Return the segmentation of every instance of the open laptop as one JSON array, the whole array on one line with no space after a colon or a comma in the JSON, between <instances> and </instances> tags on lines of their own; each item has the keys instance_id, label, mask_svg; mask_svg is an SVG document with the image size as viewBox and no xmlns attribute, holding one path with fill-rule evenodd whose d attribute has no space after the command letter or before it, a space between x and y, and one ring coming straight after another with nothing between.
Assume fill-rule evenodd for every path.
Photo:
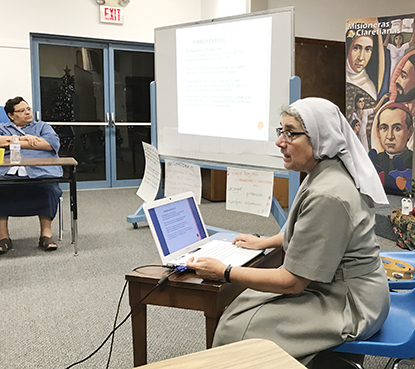
<instances>
[{"instance_id":1,"label":"open laptop","mask_svg":"<svg viewBox=\"0 0 415 369\"><path fill-rule=\"evenodd\" d=\"M209 256L214 257L220 260L225 264L230 264L233 266L242 266L263 252L263 250L255 250L245 249L232 244L232 242L219 240L210 240L199 209L192 192L187 192L180 194L164 198L143 204L144 211L161 259L164 265L174 266L185 265L187 260L191 257Z\"/></svg>"}]
</instances>

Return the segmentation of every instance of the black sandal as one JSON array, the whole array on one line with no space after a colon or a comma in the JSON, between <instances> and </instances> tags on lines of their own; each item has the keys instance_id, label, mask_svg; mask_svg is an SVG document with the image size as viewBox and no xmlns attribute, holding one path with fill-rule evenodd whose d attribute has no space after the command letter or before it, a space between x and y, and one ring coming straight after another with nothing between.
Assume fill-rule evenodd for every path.
<instances>
[{"instance_id":1,"label":"black sandal","mask_svg":"<svg viewBox=\"0 0 415 369\"><path fill-rule=\"evenodd\" d=\"M0 254L5 254L8 250L12 249L12 242L10 238L4 238L0 240Z\"/></svg>"},{"instance_id":2,"label":"black sandal","mask_svg":"<svg viewBox=\"0 0 415 369\"><path fill-rule=\"evenodd\" d=\"M54 241L52 237L42 236L41 236L39 240L39 247L43 249L45 251L53 251L57 249L57 245L55 241Z\"/></svg>"}]
</instances>

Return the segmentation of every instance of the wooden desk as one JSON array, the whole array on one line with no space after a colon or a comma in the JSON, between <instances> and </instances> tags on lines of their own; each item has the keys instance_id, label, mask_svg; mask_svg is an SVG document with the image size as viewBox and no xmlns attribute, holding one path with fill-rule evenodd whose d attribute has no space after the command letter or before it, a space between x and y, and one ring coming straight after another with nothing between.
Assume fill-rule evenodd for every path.
<instances>
[{"instance_id":1,"label":"wooden desk","mask_svg":"<svg viewBox=\"0 0 415 369\"><path fill-rule=\"evenodd\" d=\"M206 328L206 347L211 348L215 330L222 312L230 302L246 288L234 284L210 281L205 281L192 273L176 274L171 276L168 282L157 289L140 304L140 301L168 271L160 267L148 267L126 274L126 279L129 283L129 299L132 312L134 366L147 364L147 304L203 311L205 316ZM266 255L259 255L246 266L268 268L277 267L282 264L283 254L282 249L273 249Z\"/></svg>"},{"instance_id":2,"label":"wooden desk","mask_svg":"<svg viewBox=\"0 0 415 369\"><path fill-rule=\"evenodd\" d=\"M0 167L23 166L64 166L69 168L69 177L27 178L8 178L0 179L0 186L3 184L28 183L40 183L44 182L49 183L69 183L70 187L70 209L72 217L71 218L71 226L72 242L74 246L74 250L75 254L78 254L78 247L77 242L78 238L77 223L78 216L77 215L77 204L76 181L76 169L77 161L71 157L65 157L61 158L22 158L19 164L10 164L10 158L4 159L4 162L0 164Z\"/></svg>"},{"instance_id":3,"label":"wooden desk","mask_svg":"<svg viewBox=\"0 0 415 369\"><path fill-rule=\"evenodd\" d=\"M290 369L305 369L306 367L292 357L273 342L265 339L250 339L226 345L170 359L141 366L142 369L180 369L184 368L201 369L233 369L231 368L240 369L273 369L277 368Z\"/></svg>"}]
</instances>

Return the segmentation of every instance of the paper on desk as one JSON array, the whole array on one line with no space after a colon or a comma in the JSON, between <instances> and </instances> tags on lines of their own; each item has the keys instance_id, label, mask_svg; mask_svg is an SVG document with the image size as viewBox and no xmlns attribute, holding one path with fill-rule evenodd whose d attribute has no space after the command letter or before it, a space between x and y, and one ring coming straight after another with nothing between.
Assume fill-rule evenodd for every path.
<instances>
[{"instance_id":1,"label":"paper on desk","mask_svg":"<svg viewBox=\"0 0 415 369\"><path fill-rule=\"evenodd\" d=\"M269 217L272 202L273 190L273 183L274 173L271 171L258 171L228 167L227 172L227 184L226 209L259 215L266 217Z\"/></svg>"},{"instance_id":2,"label":"paper on desk","mask_svg":"<svg viewBox=\"0 0 415 369\"><path fill-rule=\"evenodd\" d=\"M139 188L136 193L140 197L146 202L150 202L155 199L159 189L160 184L161 174L159 155L157 149L153 146L147 143L142 142L145 156L145 170L143 178Z\"/></svg>"},{"instance_id":3,"label":"paper on desk","mask_svg":"<svg viewBox=\"0 0 415 369\"><path fill-rule=\"evenodd\" d=\"M202 183L201 178L201 171L199 166L194 164L173 160L165 160L165 195L170 196L189 191L192 191L198 204L201 204Z\"/></svg>"}]
</instances>

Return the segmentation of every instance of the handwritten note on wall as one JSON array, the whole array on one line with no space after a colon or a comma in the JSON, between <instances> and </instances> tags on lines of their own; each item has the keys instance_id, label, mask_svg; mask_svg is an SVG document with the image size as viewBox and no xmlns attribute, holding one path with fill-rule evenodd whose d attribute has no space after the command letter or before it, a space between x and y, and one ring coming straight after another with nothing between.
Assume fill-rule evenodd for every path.
<instances>
[{"instance_id":1,"label":"handwritten note on wall","mask_svg":"<svg viewBox=\"0 0 415 369\"><path fill-rule=\"evenodd\" d=\"M201 204L202 185L200 168L198 165L172 160L165 160L165 193L167 197L189 191L192 191L198 204Z\"/></svg>"},{"instance_id":2,"label":"handwritten note on wall","mask_svg":"<svg viewBox=\"0 0 415 369\"><path fill-rule=\"evenodd\" d=\"M160 185L161 173L159 155L157 149L153 146L148 143L142 142L145 156L145 170L143 178L140 186L136 194L140 197L146 202L150 202L155 199Z\"/></svg>"},{"instance_id":3,"label":"handwritten note on wall","mask_svg":"<svg viewBox=\"0 0 415 369\"><path fill-rule=\"evenodd\" d=\"M227 168L227 185L226 208L227 210L231 210L255 214L267 217L269 216L272 202L273 190L273 180L274 176L273 172L267 171L257 171L233 168Z\"/></svg>"}]
</instances>

